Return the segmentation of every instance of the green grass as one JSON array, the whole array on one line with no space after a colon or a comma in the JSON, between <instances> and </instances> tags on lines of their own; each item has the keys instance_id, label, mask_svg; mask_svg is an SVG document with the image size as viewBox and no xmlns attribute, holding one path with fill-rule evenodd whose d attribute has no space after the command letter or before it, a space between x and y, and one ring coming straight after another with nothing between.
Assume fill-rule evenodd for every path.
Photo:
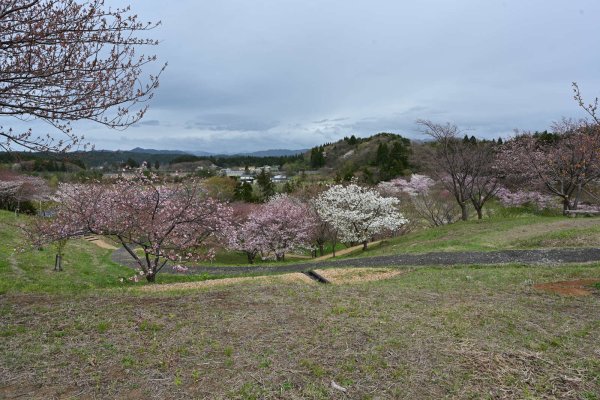
<instances>
[{"instance_id":1,"label":"green grass","mask_svg":"<svg viewBox=\"0 0 600 400\"><path fill-rule=\"evenodd\" d=\"M68 242L63 258L63 272L54 271L55 248L51 245L41 250L28 247L17 225L25 223L29 217L25 216L16 217L12 212L0 211L0 294L21 292L26 293L52 293L56 294L77 293L109 288L126 288L132 285L127 279L135 274L133 270L111 261L110 257L113 250L104 249L84 240L72 240ZM207 275L171 275L158 273L156 283L168 283L198 281L215 278ZM135 285L142 285L147 283L143 280ZM125 279L125 283L121 283L121 278Z\"/></svg>"},{"instance_id":2,"label":"green grass","mask_svg":"<svg viewBox=\"0 0 600 400\"><path fill-rule=\"evenodd\" d=\"M251 265L248 261L247 256L244 252L238 251L231 251L224 249L219 249L216 253L214 259L210 261L193 262L192 265L214 266L229 266L233 267L240 266L246 266ZM285 254L285 261L276 261L271 258L263 260L261 259L260 255L257 255L253 264L263 266L275 266L288 264L306 260L310 258L304 257L309 255L307 251L306 254L302 253L299 258L296 254ZM138 248L136 252L139 256L143 256L143 250Z\"/></svg>"},{"instance_id":3,"label":"green grass","mask_svg":"<svg viewBox=\"0 0 600 400\"><path fill-rule=\"evenodd\" d=\"M48 246L41 251L26 246L24 239L16 225L25 222L28 216L15 217L13 213L0 210L0 293L15 292L61 293L86 291L92 289L115 287L119 286L119 278L132 276L131 270L110 261L111 250L102 249L84 240L73 240L68 242L63 259L63 272L53 272L54 264L55 250L53 246ZM20 251L21 247L26 250Z\"/></svg>"},{"instance_id":4,"label":"green grass","mask_svg":"<svg viewBox=\"0 0 600 400\"><path fill-rule=\"evenodd\" d=\"M348 256L359 257L404 253L417 253L435 251L486 251L517 248L600 246L600 219L586 218L573 219L553 216L515 215L508 217L494 217L478 221L460 222L452 225L415 232L402 237L392 239L377 247L353 253ZM83 240L73 240L68 243L63 261L64 272L53 272L55 251L52 245L42 251L31 249L24 252L15 252L23 243L23 239L15 225L26 220L27 216L15 217L13 213L0 211L0 293L15 292L60 293L82 292L99 289L128 287L131 283L121 283L119 278L129 278L133 271L110 260L111 251L103 249ZM228 265L233 266L244 266L248 265L244 254L236 252L219 252L214 266ZM206 275L171 275L158 273L156 283L167 283L197 281L216 278ZM287 263L302 261L290 258L284 263L257 261L258 265L273 267L273 271L277 272L277 266Z\"/></svg>"},{"instance_id":5,"label":"green grass","mask_svg":"<svg viewBox=\"0 0 600 400\"><path fill-rule=\"evenodd\" d=\"M331 380L348 389L347 398L571 398L594 399L600 391L600 365L597 339L600 335L600 283L585 297L566 297L536 290L533 284L589 278L600 279L600 264L546 267L520 265L416 268L389 280L339 285L252 282L194 290L154 293L129 290L134 284L120 284L118 278L130 276L132 271L110 261L110 252L85 241L71 241L64 256L64 273L53 272L54 250L13 252L23 241L14 225L25 218L0 211L0 367L5 385L0 385L0 398L298 398L319 399L342 398L341 394L331 387ZM567 245L590 246L600 238L599 220L531 216L490 218L418 232L389 241L387 246L369 251L364 255L430 251L481 250ZM164 283L210 279L207 275L179 276L159 274L156 281Z\"/></svg>"},{"instance_id":6,"label":"green grass","mask_svg":"<svg viewBox=\"0 0 600 400\"><path fill-rule=\"evenodd\" d=\"M388 240L382 245L377 248L351 255L359 257L405 253L422 253L440 251L492 251L496 250L563 247L600 247L600 218L568 218L560 216L539 216L526 214L514 216L486 218L480 221L474 220L413 232L406 235Z\"/></svg>"},{"instance_id":7,"label":"green grass","mask_svg":"<svg viewBox=\"0 0 600 400\"><path fill-rule=\"evenodd\" d=\"M469 399L509 397L514 398L591 398L600 391L600 362L597 355L597 339L600 335L599 294L583 297L564 297L532 288L536 283L600 277L600 265L545 267L510 265L501 267L420 268L386 281L341 285L275 284L247 283L195 291L154 294L112 293L109 297L100 292L78 295L6 295L0 297L0 366L9 385L0 388L0 397L54 398L65 397L132 398L295 398L320 399L343 398L331 385L331 380L348 389L347 398L452 398Z\"/></svg>"}]
</instances>

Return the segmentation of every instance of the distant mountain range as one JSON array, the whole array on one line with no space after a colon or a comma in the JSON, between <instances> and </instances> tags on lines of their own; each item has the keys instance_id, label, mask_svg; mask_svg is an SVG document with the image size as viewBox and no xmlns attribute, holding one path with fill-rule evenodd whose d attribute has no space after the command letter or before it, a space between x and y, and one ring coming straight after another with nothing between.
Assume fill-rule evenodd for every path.
<instances>
[{"instance_id":1,"label":"distant mountain range","mask_svg":"<svg viewBox=\"0 0 600 400\"><path fill-rule=\"evenodd\" d=\"M273 149L251 152L229 153L214 153L202 151L192 151L170 150L164 150L146 149L137 147L129 151L134 153L155 154L174 154L178 155L189 154L197 156L240 156L238 155L257 157L270 157L291 156L307 152L308 149L291 150L287 149Z\"/></svg>"}]
</instances>

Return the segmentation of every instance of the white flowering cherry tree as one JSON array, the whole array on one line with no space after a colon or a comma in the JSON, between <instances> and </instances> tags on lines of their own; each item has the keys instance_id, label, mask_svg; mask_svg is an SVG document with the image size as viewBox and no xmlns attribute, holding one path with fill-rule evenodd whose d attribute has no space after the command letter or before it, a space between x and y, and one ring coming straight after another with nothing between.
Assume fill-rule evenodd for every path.
<instances>
[{"instance_id":1,"label":"white flowering cherry tree","mask_svg":"<svg viewBox=\"0 0 600 400\"><path fill-rule=\"evenodd\" d=\"M334 185L317 197L314 202L315 208L322 219L328 222L337 233L340 240L345 243L363 243L363 249L367 248L368 242L373 236L388 230L396 231L409 221L397 210L399 200L392 197L384 197L372 189L362 187L353 183L346 186L342 185Z\"/></svg>"}]
</instances>

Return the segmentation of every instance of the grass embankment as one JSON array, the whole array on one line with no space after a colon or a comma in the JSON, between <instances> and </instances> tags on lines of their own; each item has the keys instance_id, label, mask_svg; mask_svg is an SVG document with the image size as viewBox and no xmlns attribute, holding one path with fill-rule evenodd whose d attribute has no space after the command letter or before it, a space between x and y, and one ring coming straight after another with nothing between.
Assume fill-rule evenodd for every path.
<instances>
[{"instance_id":1,"label":"grass embankment","mask_svg":"<svg viewBox=\"0 0 600 400\"><path fill-rule=\"evenodd\" d=\"M104 249L84 240L69 240L63 258L63 272L53 272L56 251L53 245L48 246L41 250L28 247L26 242L17 225L27 223L28 216L22 216L16 217L13 213L0 210L0 294L10 292L45 293L53 293L58 294L86 292L92 290L110 288L126 288L131 284L126 280L134 274L133 270L111 261L112 250ZM158 274L156 283L168 283L206 280L212 278L205 275L176 275ZM125 283L120 282L121 278L125 278Z\"/></svg>"},{"instance_id":2,"label":"grass embankment","mask_svg":"<svg viewBox=\"0 0 600 400\"><path fill-rule=\"evenodd\" d=\"M589 247L600 247L600 218L580 218L552 217L529 215L507 217L496 217L457 223L440 227L425 229L400 237L387 240L378 247L362 252L356 252L351 256L358 257L381 255L390 255L404 253L421 253L443 251L489 251L513 249L554 248Z\"/></svg>"},{"instance_id":3,"label":"grass embankment","mask_svg":"<svg viewBox=\"0 0 600 400\"><path fill-rule=\"evenodd\" d=\"M131 277L131 270L111 262L110 257L111 251L101 248L83 240L72 240L67 245L63 261L64 272L55 272L53 269L56 252L54 246L48 246L42 251L27 247L27 244L17 225L26 222L28 216L21 216L17 217L12 213L0 210L0 293L11 292L30 292L61 293L78 292L93 289L112 287L118 284L119 277Z\"/></svg>"},{"instance_id":4,"label":"grass embankment","mask_svg":"<svg viewBox=\"0 0 600 400\"><path fill-rule=\"evenodd\" d=\"M600 335L600 296L566 297L533 289L535 283L599 277L599 266L544 267L492 267L420 268L383 281L335 285L259 281L184 292L159 293L98 292L84 296L0 295L0 368L3 372L0 397L39 398L222 398L247 399L270 398L302 399L361 398L552 398L597 399L600 388L600 362L597 339ZM346 395L331 387L331 380L348 389Z\"/></svg>"}]
</instances>

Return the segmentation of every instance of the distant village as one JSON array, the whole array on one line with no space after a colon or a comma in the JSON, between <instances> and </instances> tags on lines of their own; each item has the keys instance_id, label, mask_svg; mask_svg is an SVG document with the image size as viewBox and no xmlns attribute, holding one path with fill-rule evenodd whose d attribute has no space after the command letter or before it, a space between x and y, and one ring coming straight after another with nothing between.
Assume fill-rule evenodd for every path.
<instances>
[{"instance_id":1,"label":"distant village","mask_svg":"<svg viewBox=\"0 0 600 400\"><path fill-rule=\"evenodd\" d=\"M257 177L263 170L270 175L272 183L283 183L288 181L287 175L280 173L280 167L275 165L266 165L258 167L252 166L228 168L221 168L211 163L203 163L203 165L197 165L193 166L185 165L177 165L177 169L168 168L162 169L162 173L172 177L182 177L195 173L206 176L214 176L216 175L234 178L243 183L254 183ZM126 175L133 174L137 168L123 168L118 171L110 172L103 172L103 178L112 179ZM94 170L103 171L104 167L93 167Z\"/></svg>"}]
</instances>

